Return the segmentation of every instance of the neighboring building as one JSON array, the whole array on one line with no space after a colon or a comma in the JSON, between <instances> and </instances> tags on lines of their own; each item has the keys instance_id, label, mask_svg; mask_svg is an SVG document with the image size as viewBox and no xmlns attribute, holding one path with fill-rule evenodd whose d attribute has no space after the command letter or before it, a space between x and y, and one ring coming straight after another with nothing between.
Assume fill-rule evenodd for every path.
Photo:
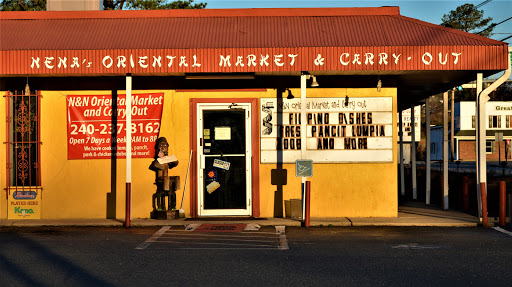
<instances>
[{"instance_id":1,"label":"neighboring building","mask_svg":"<svg viewBox=\"0 0 512 287\"><path fill-rule=\"evenodd\" d=\"M178 209L182 201L187 217L222 216L283 217L284 200L301 198L302 178L296 176L296 159L313 159L313 175L311 179L311 217L394 217L398 215L397 136L397 113L429 96L474 79L480 73L489 76L507 68L509 59L507 43L401 16L398 7L373 8L239 9L124 11L90 11L0 12L0 142L6 145L0 153L0 218L124 218L126 202L130 199L133 218L148 218L152 209L152 197L155 192L155 173L148 168L154 159L156 138L166 136L171 154L178 158L180 164L169 171L169 175L182 177L177 197ZM132 92L132 160L126 160L127 141L126 94ZM124 196L130 187L132 198ZM31 91L24 93L27 82Z\"/></svg>"},{"instance_id":2,"label":"neighboring building","mask_svg":"<svg viewBox=\"0 0 512 287\"><path fill-rule=\"evenodd\" d=\"M486 103L486 120L485 124L486 130L486 156L488 161L499 161L501 152L501 160L511 160L511 155L512 123L512 102L506 102L490 101ZM454 154L455 160L468 161L475 161L476 155L475 149L476 149L475 135L476 127L476 109L475 102L455 102L454 127ZM442 160L442 126L431 127L432 142L431 140L431 160ZM496 143L496 133L502 133L503 141ZM448 149L450 154L450 143Z\"/></svg>"}]
</instances>

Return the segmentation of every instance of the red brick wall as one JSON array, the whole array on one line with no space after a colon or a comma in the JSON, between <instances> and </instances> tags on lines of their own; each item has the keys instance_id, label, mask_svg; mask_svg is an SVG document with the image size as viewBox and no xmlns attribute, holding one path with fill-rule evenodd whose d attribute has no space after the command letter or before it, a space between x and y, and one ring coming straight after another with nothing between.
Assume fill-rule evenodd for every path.
<instances>
[{"instance_id":1,"label":"red brick wall","mask_svg":"<svg viewBox=\"0 0 512 287\"><path fill-rule=\"evenodd\" d=\"M476 159L475 156L475 142L473 141L459 141L459 159L462 160L466 160L473 161ZM486 156L487 160L496 161L500 160L499 159L499 149L497 145L495 147L495 152ZM501 142L500 144L501 148L501 159L504 160L505 158L505 142ZM509 148L508 155L508 160L512 159L512 153L510 149Z\"/></svg>"},{"instance_id":2,"label":"red brick wall","mask_svg":"<svg viewBox=\"0 0 512 287\"><path fill-rule=\"evenodd\" d=\"M473 160L473 162L476 158L475 149L475 142L473 141L460 141L458 142L459 152L458 150L459 156L459 160Z\"/></svg>"}]
</instances>

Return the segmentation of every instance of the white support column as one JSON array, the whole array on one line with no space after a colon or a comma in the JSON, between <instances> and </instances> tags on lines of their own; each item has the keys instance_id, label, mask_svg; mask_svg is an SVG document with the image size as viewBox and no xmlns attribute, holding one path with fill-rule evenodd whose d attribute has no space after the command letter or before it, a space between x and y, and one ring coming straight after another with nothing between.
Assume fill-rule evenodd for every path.
<instances>
[{"instance_id":1,"label":"white support column","mask_svg":"<svg viewBox=\"0 0 512 287\"><path fill-rule=\"evenodd\" d=\"M485 180L482 181L482 171L481 167L482 163L482 159L481 155L483 146L483 157L485 163L485 135L483 139L484 144L482 145L480 134L482 125L485 133L485 111L483 117L482 117L481 113L481 105L479 99L482 91L483 79L483 73L477 73L476 90L476 118L475 116L476 124L475 142L476 144L475 148L476 150L476 161L477 191L478 213L480 218L482 218L482 207L481 196L480 183L487 181ZM483 169L484 179L486 176L486 166Z\"/></svg>"},{"instance_id":2,"label":"white support column","mask_svg":"<svg viewBox=\"0 0 512 287\"><path fill-rule=\"evenodd\" d=\"M451 99L451 103L450 126L450 160L453 161L454 161L455 157L454 152L454 145L455 147L454 138L454 104L455 92L455 88L452 89Z\"/></svg>"},{"instance_id":3,"label":"white support column","mask_svg":"<svg viewBox=\"0 0 512 287\"><path fill-rule=\"evenodd\" d=\"M442 202L443 206L443 210L447 210L449 206L448 197L448 99L448 92L444 92L443 95L443 191Z\"/></svg>"},{"instance_id":4,"label":"white support column","mask_svg":"<svg viewBox=\"0 0 512 287\"><path fill-rule=\"evenodd\" d=\"M132 92L132 79L131 74L127 74L126 79L126 105L125 109L126 117L126 207L125 226L128 227L130 226L131 216L131 184L132 168L131 170L132 156L131 149L132 143L132 135L131 131L132 115L131 111L132 105L131 106Z\"/></svg>"},{"instance_id":5,"label":"white support column","mask_svg":"<svg viewBox=\"0 0 512 287\"><path fill-rule=\"evenodd\" d=\"M301 115L300 127L301 129L301 159L305 159L306 145L306 120L307 122L306 113L306 95L307 97L306 90L307 80L309 77L309 75L301 75L300 82L301 106L300 104L301 111L300 109Z\"/></svg>"},{"instance_id":6,"label":"white support column","mask_svg":"<svg viewBox=\"0 0 512 287\"><path fill-rule=\"evenodd\" d=\"M430 97L425 100L425 118L426 124L425 122L426 130L425 129L426 137L426 205L430 205L431 182L431 164L430 155L431 149L430 151L431 146L430 123Z\"/></svg>"},{"instance_id":7,"label":"white support column","mask_svg":"<svg viewBox=\"0 0 512 287\"><path fill-rule=\"evenodd\" d=\"M301 133L301 159L305 159L306 145L306 120L307 122L306 113L306 96L307 80L309 77L309 75L301 75L300 82L301 104L300 106L301 110L301 119L300 123ZM307 178L302 176L301 181L301 186L305 189L301 189L302 203L302 220L305 221L305 211L306 205L305 194L305 190Z\"/></svg>"},{"instance_id":8,"label":"white support column","mask_svg":"<svg viewBox=\"0 0 512 287\"><path fill-rule=\"evenodd\" d=\"M404 168L404 160L403 152L404 154L403 145L403 123L402 119L403 115L402 109L399 113L399 140L400 152L399 156L400 172L400 181L401 195L405 197L405 184L404 173L405 175Z\"/></svg>"},{"instance_id":9,"label":"white support column","mask_svg":"<svg viewBox=\"0 0 512 287\"><path fill-rule=\"evenodd\" d=\"M411 103L411 166L412 178L412 182L413 200L417 200L417 178L416 173L417 175L416 168L416 152L415 131L415 115L414 111L415 105Z\"/></svg>"}]
</instances>

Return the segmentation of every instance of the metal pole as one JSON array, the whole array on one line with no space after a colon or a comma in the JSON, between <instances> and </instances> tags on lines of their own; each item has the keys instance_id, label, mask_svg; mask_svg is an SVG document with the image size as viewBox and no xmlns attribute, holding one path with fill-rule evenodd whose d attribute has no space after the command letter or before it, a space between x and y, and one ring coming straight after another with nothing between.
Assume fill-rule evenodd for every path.
<instances>
[{"instance_id":1,"label":"metal pole","mask_svg":"<svg viewBox=\"0 0 512 287\"><path fill-rule=\"evenodd\" d=\"M443 95L443 194L442 198L443 206L443 210L447 210L449 206L448 197L448 92L444 92Z\"/></svg>"},{"instance_id":2,"label":"metal pole","mask_svg":"<svg viewBox=\"0 0 512 287\"><path fill-rule=\"evenodd\" d=\"M300 127L301 129L301 159L305 159L306 145L306 120L307 122L306 115L306 96L307 80L310 76L302 74L300 79L301 97L300 103L301 115ZM306 186L306 177L301 177L301 186L302 186L301 190L302 200L302 218L304 221L306 209L306 201L304 189Z\"/></svg>"},{"instance_id":3,"label":"metal pole","mask_svg":"<svg viewBox=\"0 0 512 287\"><path fill-rule=\"evenodd\" d=\"M504 227L506 224L506 181L500 181L499 186L499 226Z\"/></svg>"},{"instance_id":4,"label":"metal pole","mask_svg":"<svg viewBox=\"0 0 512 287\"><path fill-rule=\"evenodd\" d=\"M310 225L310 205L311 183L310 181L306 181L306 197L305 195L306 201L305 220L305 227L309 227Z\"/></svg>"},{"instance_id":5,"label":"metal pole","mask_svg":"<svg viewBox=\"0 0 512 287\"><path fill-rule=\"evenodd\" d=\"M417 200L417 187L416 168L416 151L415 130L415 112L414 114L415 105L411 103L411 164L412 178L412 182L413 200Z\"/></svg>"},{"instance_id":6,"label":"metal pole","mask_svg":"<svg viewBox=\"0 0 512 287\"><path fill-rule=\"evenodd\" d=\"M485 183L486 167L482 167L482 157L485 163L485 144L482 143L482 139L484 143L485 143L485 135L482 137L480 136L482 127L485 133L485 111L482 117L481 109L480 96L482 91L483 73L477 73L476 90L477 95L476 100L476 131L475 135L476 145L476 157L477 185L478 213L481 221L482 219L482 213L481 188L481 183ZM482 154L482 149L483 151L483 157Z\"/></svg>"},{"instance_id":7,"label":"metal pole","mask_svg":"<svg viewBox=\"0 0 512 287\"><path fill-rule=\"evenodd\" d=\"M300 92L301 96L300 105L301 119L300 123L301 133L301 159L305 159L306 145L306 120L307 122L306 115L306 101L307 93L306 95L307 81L309 75L301 75L300 82Z\"/></svg>"},{"instance_id":8,"label":"metal pole","mask_svg":"<svg viewBox=\"0 0 512 287\"><path fill-rule=\"evenodd\" d=\"M126 79L126 105L125 109L126 115L126 202L125 227L130 227L131 215L131 160L132 156L131 151L131 140L132 142L131 133L131 124L132 120L131 109L132 85L132 79L131 74L127 74Z\"/></svg>"},{"instance_id":9,"label":"metal pole","mask_svg":"<svg viewBox=\"0 0 512 287\"><path fill-rule=\"evenodd\" d=\"M425 103L425 107L426 111L425 112L426 128L425 132L426 134L426 205L430 205L431 195L431 161L430 156L431 148L430 121L430 97L426 99Z\"/></svg>"},{"instance_id":10,"label":"metal pole","mask_svg":"<svg viewBox=\"0 0 512 287\"><path fill-rule=\"evenodd\" d=\"M450 159L453 163L454 159L454 103L455 93L455 89L452 89L451 102L451 106L450 125Z\"/></svg>"},{"instance_id":11,"label":"metal pole","mask_svg":"<svg viewBox=\"0 0 512 287\"><path fill-rule=\"evenodd\" d=\"M499 164L501 167L501 141L496 142L498 143L499 153Z\"/></svg>"},{"instance_id":12,"label":"metal pole","mask_svg":"<svg viewBox=\"0 0 512 287\"><path fill-rule=\"evenodd\" d=\"M479 179L480 186L486 186L486 143L485 145L486 138L486 104L489 99L488 95L492 90L497 88L507 80L511 76L512 70L512 61L507 61L508 66L507 69L499 79L482 91L482 80L483 76L481 72L477 74L477 94L478 118L478 142L479 152L477 160L478 164L478 171L477 175ZM512 58L512 47L508 47L509 58ZM484 206L482 201L482 211Z\"/></svg>"},{"instance_id":13,"label":"metal pole","mask_svg":"<svg viewBox=\"0 0 512 287\"><path fill-rule=\"evenodd\" d=\"M400 172L400 182L401 196L405 196L405 188L404 169L404 165L403 158L404 160L403 153L404 153L403 146L403 125L402 118L403 116L402 109L399 113L399 140L400 152L399 156Z\"/></svg>"},{"instance_id":14,"label":"metal pole","mask_svg":"<svg viewBox=\"0 0 512 287\"><path fill-rule=\"evenodd\" d=\"M487 204L487 202L486 183L480 183L481 196L482 204L482 223L484 228L487 228L488 226Z\"/></svg>"}]
</instances>

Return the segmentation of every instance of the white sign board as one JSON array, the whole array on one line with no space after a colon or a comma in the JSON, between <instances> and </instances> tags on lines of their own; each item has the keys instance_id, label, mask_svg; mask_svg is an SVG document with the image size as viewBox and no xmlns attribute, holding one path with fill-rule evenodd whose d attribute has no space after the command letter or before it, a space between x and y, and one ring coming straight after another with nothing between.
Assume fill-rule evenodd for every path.
<instances>
[{"instance_id":1,"label":"white sign board","mask_svg":"<svg viewBox=\"0 0 512 287\"><path fill-rule=\"evenodd\" d=\"M411 109L407 109L402 111L402 116L403 138L403 142L411 142L412 134L412 126ZM421 106L415 106L414 110L415 132L415 141L418 142L421 140ZM400 113L397 113L397 126L399 129L399 119ZM397 128L397 136L399 130ZM401 139L397 138L397 142Z\"/></svg>"},{"instance_id":2,"label":"white sign board","mask_svg":"<svg viewBox=\"0 0 512 287\"><path fill-rule=\"evenodd\" d=\"M292 163L301 158L301 148L305 143L305 157L319 163L368 162L393 162L393 102L391 97L356 97L350 99L345 106L345 98L309 98L305 99L306 117L305 129L306 137L306 143L301 142L301 98L288 99L283 98L279 106L276 98L260 98L261 163L276 163L278 151L282 154L283 163ZM278 112L281 113L281 122L278 123Z\"/></svg>"}]
</instances>

